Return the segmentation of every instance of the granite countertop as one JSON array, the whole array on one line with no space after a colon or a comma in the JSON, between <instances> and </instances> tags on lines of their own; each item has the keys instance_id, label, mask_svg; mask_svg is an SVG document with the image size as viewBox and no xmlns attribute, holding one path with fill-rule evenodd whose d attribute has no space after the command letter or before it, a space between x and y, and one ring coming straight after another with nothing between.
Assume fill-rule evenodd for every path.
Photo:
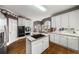
<instances>
[{"instance_id":1,"label":"granite countertop","mask_svg":"<svg viewBox=\"0 0 79 59\"><path fill-rule=\"evenodd\" d=\"M79 37L79 34L74 33L64 32L51 32L54 34L64 35L68 36Z\"/></svg>"},{"instance_id":2,"label":"granite countertop","mask_svg":"<svg viewBox=\"0 0 79 59\"><path fill-rule=\"evenodd\" d=\"M46 35L44 36L36 39L32 37L30 36L32 35L26 36L26 40L27 39L32 42L38 40L47 36L49 35L44 33L38 33L41 34Z\"/></svg>"}]
</instances>

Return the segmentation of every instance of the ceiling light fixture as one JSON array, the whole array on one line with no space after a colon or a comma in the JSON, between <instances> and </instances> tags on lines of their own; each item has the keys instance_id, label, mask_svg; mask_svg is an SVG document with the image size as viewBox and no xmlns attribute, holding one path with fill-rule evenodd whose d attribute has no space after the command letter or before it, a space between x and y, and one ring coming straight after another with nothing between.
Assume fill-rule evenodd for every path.
<instances>
[{"instance_id":1,"label":"ceiling light fixture","mask_svg":"<svg viewBox=\"0 0 79 59\"><path fill-rule=\"evenodd\" d=\"M41 5L33 5L42 11L46 11L46 8Z\"/></svg>"}]
</instances>

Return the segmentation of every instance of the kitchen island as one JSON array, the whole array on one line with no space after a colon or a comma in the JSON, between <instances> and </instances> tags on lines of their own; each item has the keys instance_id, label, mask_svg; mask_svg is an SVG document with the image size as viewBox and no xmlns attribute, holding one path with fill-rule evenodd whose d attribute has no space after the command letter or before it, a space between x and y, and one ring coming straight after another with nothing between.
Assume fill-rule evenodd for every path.
<instances>
[{"instance_id":1,"label":"kitchen island","mask_svg":"<svg viewBox=\"0 0 79 59\"><path fill-rule=\"evenodd\" d=\"M27 36L26 37L26 53L29 54L40 54L44 51L49 47L49 36L44 34L33 34L35 35Z\"/></svg>"}]
</instances>

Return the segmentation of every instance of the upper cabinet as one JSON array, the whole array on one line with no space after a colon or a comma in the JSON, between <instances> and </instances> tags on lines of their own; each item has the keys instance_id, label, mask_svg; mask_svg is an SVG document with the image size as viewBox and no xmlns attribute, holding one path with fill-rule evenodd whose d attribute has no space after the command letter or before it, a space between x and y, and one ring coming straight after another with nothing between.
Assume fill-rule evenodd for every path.
<instances>
[{"instance_id":1,"label":"upper cabinet","mask_svg":"<svg viewBox=\"0 0 79 59\"><path fill-rule=\"evenodd\" d=\"M56 16L55 16L53 17L52 18L52 27L56 27Z\"/></svg>"},{"instance_id":2,"label":"upper cabinet","mask_svg":"<svg viewBox=\"0 0 79 59\"><path fill-rule=\"evenodd\" d=\"M78 13L78 11L76 9L75 11L69 12L69 27L72 28L77 28L78 22L77 24L78 21L78 16L79 18Z\"/></svg>"},{"instance_id":3,"label":"upper cabinet","mask_svg":"<svg viewBox=\"0 0 79 59\"><path fill-rule=\"evenodd\" d=\"M68 28L69 24L68 19L69 13L64 13L66 14L62 14L61 17L61 27Z\"/></svg>"},{"instance_id":4,"label":"upper cabinet","mask_svg":"<svg viewBox=\"0 0 79 59\"><path fill-rule=\"evenodd\" d=\"M56 29L63 28L61 27L68 28L72 28L79 29L79 9L77 10L76 10L66 13L56 16L52 17L52 27L56 27Z\"/></svg>"},{"instance_id":5,"label":"upper cabinet","mask_svg":"<svg viewBox=\"0 0 79 59\"><path fill-rule=\"evenodd\" d=\"M24 18L19 18L18 21L18 25L20 26L31 27L32 23L32 21L30 20L28 20Z\"/></svg>"},{"instance_id":6,"label":"upper cabinet","mask_svg":"<svg viewBox=\"0 0 79 59\"><path fill-rule=\"evenodd\" d=\"M46 25L49 30L50 28L50 21L47 21L44 23L45 27Z\"/></svg>"},{"instance_id":7,"label":"upper cabinet","mask_svg":"<svg viewBox=\"0 0 79 59\"><path fill-rule=\"evenodd\" d=\"M61 29L61 21L60 23L61 19L61 15L56 16L56 20L55 18L56 24L56 28L58 31L60 27Z\"/></svg>"}]
</instances>

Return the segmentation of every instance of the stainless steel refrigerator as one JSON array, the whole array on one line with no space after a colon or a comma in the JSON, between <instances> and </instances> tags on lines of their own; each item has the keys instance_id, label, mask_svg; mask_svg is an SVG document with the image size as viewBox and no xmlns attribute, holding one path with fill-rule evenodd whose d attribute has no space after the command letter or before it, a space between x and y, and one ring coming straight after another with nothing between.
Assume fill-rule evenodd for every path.
<instances>
[{"instance_id":1,"label":"stainless steel refrigerator","mask_svg":"<svg viewBox=\"0 0 79 59\"><path fill-rule=\"evenodd\" d=\"M7 20L5 16L0 12L0 54L4 54L7 53L7 46L6 48L7 44L8 37L7 34Z\"/></svg>"}]
</instances>

